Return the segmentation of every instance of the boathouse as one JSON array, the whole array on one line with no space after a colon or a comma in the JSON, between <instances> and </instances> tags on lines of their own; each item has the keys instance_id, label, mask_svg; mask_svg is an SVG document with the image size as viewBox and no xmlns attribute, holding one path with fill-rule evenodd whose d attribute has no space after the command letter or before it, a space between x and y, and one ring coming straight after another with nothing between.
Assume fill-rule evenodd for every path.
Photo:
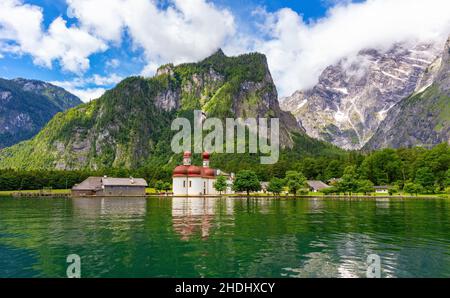
<instances>
[{"instance_id":1,"label":"boathouse","mask_svg":"<svg viewBox=\"0 0 450 298\"><path fill-rule=\"evenodd\" d=\"M318 192L326 188L329 188L330 186L321 181L310 180L306 181L306 182L308 186L310 191L314 192Z\"/></svg>"},{"instance_id":2,"label":"boathouse","mask_svg":"<svg viewBox=\"0 0 450 298\"><path fill-rule=\"evenodd\" d=\"M91 196L145 196L145 190L148 185L144 179L140 178L114 178L105 176L103 177L90 177L85 180L79 184L75 185L72 189L72 196L76 197Z\"/></svg>"}]
</instances>

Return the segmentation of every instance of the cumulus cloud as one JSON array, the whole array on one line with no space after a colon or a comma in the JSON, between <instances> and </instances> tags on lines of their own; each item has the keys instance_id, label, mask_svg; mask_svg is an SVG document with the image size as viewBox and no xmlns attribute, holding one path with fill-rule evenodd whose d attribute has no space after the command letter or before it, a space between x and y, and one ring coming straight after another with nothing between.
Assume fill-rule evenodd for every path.
<instances>
[{"instance_id":1,"label":"cumulus cloud","mask_svg":"<svg viewBox=\"0 0 450 298\"><path fill-rule=\"evenodd\" d=\"M30 54L33 58L35 63L50 68L54 60L59 61L63 69L69 71L79 73L89 69L89 61L88 57L94 53L106 50L107 46L103 41L74 26L67 27L66 21L59 17L52 22L47 31L43 27L43 12L40 7L33 5L25 4L18 0L2 0L0 3L0 42L6 46L1 49L2 53L11 52L17 54Z\"/></svg>"},{"instance_id":2,"label":"cumulus cloud","mask_svg":"<svg viewBox=\"0 0 450 298\"><path fill-rule=\"evenodd\" d=\"M169 1L168 6L164 8L159 7L155 1L147 0L68 0L70 14L77 18L82 28L96 36L112 43L120 43L123 37L123 32L127 32L135 47L143 48L148 64L143 71L144 75L153 73L157 65L168 62L179 63L199 60L211 54L225 43L235 32L234 16L227 10L218 8L213 4L204 0L175 0Z\"/></svg>"},{"instance_id":3,"label":"cumulus cloud","mask_svg":"<svg viewBox=\"0 0 450 298\"><path fill-rule=\"evenodd\" d=\"M441 41L450 34L450 0L369 0L362 3L350 3L346 2L338 4L329 10L326 16L314 22L306 22L301 15L288 8L282 9L274 13L264 12L266 21L262 27L263 33L268 35L269 39L260 39L253 48L264 53L268 56L269 65L275 80L281 96L288 96L297 90L309 88L316 84L320 74L327 66L335 63L342 58L354 56L362 49L369 48L387 49L394 44L402 42L408 43Z\"/></svg>"},{"instance_id":4,"label":"cumulus cloud","mask_svg":"<svg viewBox=\"0 0 450 298\"><path fill-rule=\"evenodd\" d=\"M105 88L85 88L81 89L75 88L65 88L66 90L80 98L83 102L88 102L92 100L96 99L100 97L104 94L107 89Z\"/></svg>"},{"instance_id":5,"label":"cumulus cloud","mask_svg":"<svg viewBox=\"0 0 450 298\"><path fill-rule=\"evenodd\" d=\"M75 95L79 97L82 101L87 102L94 99L101 97L108 88L115 85L120 82L124 78L116 74L112 74L109 76L101 76L97 74L86 78L78 77L72 80L66 81L56 81L50 82L57 86L61 87Z\"/></svg>"},{"instance_id":6,"label":"cumulus cloud","mask_svg":"<svg viewBox=\"0 0 450 298\"><path fill-rule=\"evenodd\" d=\"M268 13L263 9L256 9L254 14L241 21L258 30L238 30L235 18L229 10L216 5L209 0L66 0L68 7L67 17L74 19L70 27L62 16L55 18L46 29L43 22L43 9L35 5L26 4L21 0L0 0L0 57L6 53L13 53L17 55L28 54L32 56L35 63L49 68L57 60L64 70L81 74L90 67L89 58L95 53L102 52L112 47L121 47L125 39L136 49L142 50L145 64L140 74L148 76L153 75L158 66L168 62L178 63L202 60L220 47L224 48L226 53L232 55L256 50L267 55L270 68L281 96L287 96L295 91L312 87L316 82L321 72L328 66L345 57L354 57L361 49L370 48L387 49L395 43L404 42L414 43L441 40L450 33L450 0L370 0L360 3L353 3L349 0L323 0L332 6L324 17L315 21L304 20L301 14L287 8ZM106 89L100 80L117 80L111 75L106 77L93 77L70 81L76 85L67 88L85 99L94 97ZM120 61L112 57L103 67L110 70L120 67Z\"/></svg>"},{"instance_id":7,"label":"cumulus cloud","mask_svg":"<svg viewBox=\"0 0 450 298\"><path fill-rule=\"evenodd\" d=\"M74 25L68 26L66 21L60 15L45 29L43 25L44 10L39 6L27 4L20 0L1 0L0 8L0 53L28 54L32 56L34 63L51 69L53 61L57 60L63 69L78 74L79 78L69 81L53 82L86 100L99 97L105 91L105 87L117 83L121 78L113 74L107 77L96 75L84 79L82 75L90 66L89 57L94 53L106 51L110 47L121 47L125 32L135 47L143 50L147 64L142 71L142 75L153 75L158 65L169 62L180 63L202 59L212 53L225 43L235 32L234 16L228 10L219 8L205 0L170 0L164 8L154 0L67 0L67 17L75 19ZM105 62L105 69L113 69L119 67L120 61L115 58Z\"/></svg>"},{"instance_id":8,"label":"cumulus cloud","mask_svg":"<svg viewBox=\"0 0 450 298\"><path fill-rule=\"evenodd\" d=\"M235 26L233 14L225 9L220 9L206 0L169 0L167 7L160 7L156 1L148 0L67 0L68 8L67 17L76 19L77 25L68 26L65 20L60 16L52 22L47 30L43 26L43 9L35 5L26 4L19 0L1 0L0 5L0 42L7 42L9 48L3 48L0 52L12 52L20 54L30 54L36 64L51 67L54 60L59 61L64 70L80 73L89 69L89 58L93 53L105 51L109 46L120 46L126 31L134 47L143 49L146 60L149 64L145 70L152 69L151 65L169 62L179 63L198 60L212 53L225 43L235 32ZM112 61L112 68L118 61Z\"/></svg>"}]
</instances>

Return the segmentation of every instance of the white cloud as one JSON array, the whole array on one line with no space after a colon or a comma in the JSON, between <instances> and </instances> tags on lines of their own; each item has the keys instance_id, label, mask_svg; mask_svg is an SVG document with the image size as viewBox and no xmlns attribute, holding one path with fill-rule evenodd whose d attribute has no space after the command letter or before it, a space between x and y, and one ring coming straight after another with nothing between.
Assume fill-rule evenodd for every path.
<instances>
[{"instance_id":1,"label":"white cloud","mask_svg":"<svg viewBox=\"0 0 450 298\"><path fill-rule=\"evenodd\" d=\"M111 76L101 76L96 74L90 77L84 78L79 77L69 81L56 81L50 82L57 86L61 87L65 89L71 93L79 97L82 101L87 102L94 99L101 97L108 88L113 86L120 82L124 78L116 74L112 74Z\"/></svg>"},{"instance_id":2,"label":"white cloud","mask_svg":"<svg viewBox=\"0 0 450 298\"><path fill-rule=\"evenodd\" d=\"M314 22L302 20L301 15L288 8L272 13L257 9L256 15L249 15L245 22L250 22L250 28L260 28L261 31L238 30L234 17L230 11L214 4L209 0L169 0L165 1L147 0L67 0L68 8L67 16L74 19L75 25L68 26L63 17L58 17L45 29L43 23L43 9L35 5L26 4L21 0L0 0L0 55L7 53L31 55L36 64L51 67L54 61L58 61L64 70L81 74L90 67L89 59L92 54L105 51L110 47L121 47L125 34L136 48L143 49L145 65L141 71L141 75L152 75L159 65L169 62L178 63L201 60L223 46L226 54L233 55L249 51L258 51L267 55L270 68L281 96L286 96L297 90L313 87L323 69L344 57L352 57L363 48L387 48L396 42L436 40L450 34L450 0L371 0L356 4L346 0L322 0L333 6L324 17ZM71 90L90 90L91 94L99 94L102 89L115 83L118 78L112 75L107 78L93 75ZM106 68L112 69L120 67L120 61L113 58L105 63ZM261 24L252 24L262 19L266 21ZM92 97L85 92L83 98Z\"/></svg>"},{"instance_id":3,"label":"white cloud","mask_svg":"<svg viewBox=\"0 0 450 298\"><path fill-rule=\"evenodd\" d=\"M205 0L170 0L168 7L164 9L158 7L156 1L146 0L68 0L71 14L77 18L84 29L97 36L114 43L120 43L124 31L126 30L131 38L135 47L143 48L148 64L142 72L150 75L155 69L154 65L170 62L177 63L199 60L211 54L225 43L235 32L235 25L233 16L227 9L220 9Z\"/></svg>"},{"instance_id":4,"label":"white cloud","mask_svg":"<svg viewBox=\"0 0 450 298\"><path fill-rule=\"evenodd\" d=\"M146 77L151 76L156 73L157 70L160 65L161 64L156 63L149 61L146 66L142 69L140 75Z\"/></svg>"},{"instance_id":5,"label":"white cloud","mask_svg":"<svg viewBox=\"0 0 450 298\"><path fill-rule=\"evenodd\" d=\"M98 86L107 86L114 85L118 83L124 78L116 74L113 74L109 76L101 76L97 74L96 73L93 77L86 80L84 81L89 84L94 84Z\"/></svg>"},{"instance_id":6,"label":"white cloud","mask_svg":"<svg viewBox=\"0 0 450 298\"><path fill-rule=\"evenodd\" d=\"M92 100L96 99L100 97L105 93L106 89L104 88L93 88L79 89L73 88L75 89L68 88L66 90L80 98L83 102L88 102Z\"/></svg>"},{"instance_id":7,"label":"white cloud","mask_svg":"<svg viewBox=\"0 0 450 298\"><path fill-rule=\"evenodd\" d=\"M7 48L2 48L1 52L12 52L18 54L30 54L33 58L35 63L50 68L54 60L58 60L64 70L75 72L83 72L89 68L89 61L88 57L94 53L106 50L107 46L103 41L74 26L68 27L65 21L60 17L56 18L50 25L47 31L43 28L43 12L40 7L33 5L25 4L19 0L2 0L0 3L0 42L7 45Z\"/></svg>"},{"instance_id":8,"label":"white cloud","mask_svg":"<svg viewBox=\"0 0 450 298\"><path fill-rule=\"evenodd\" d=\"M266 22L263 27L265 33L271 37L267 40L259 40L253 49L264 52L268 57L269 65L281 96L289 95L295 91L312 87L317 81L320 74L327 66L335 63L342 58L354 55L363 48L375 48L386 49L398 42L418 42L435 41L447 37L450 32L450 1L446 0L369 0L363 3L354 4L346 3L338 5L329 10L327 16L313 23L305 22L300 15L290 9L283 9L273 13L266 13Z\"/></svg>"}]
</instances>

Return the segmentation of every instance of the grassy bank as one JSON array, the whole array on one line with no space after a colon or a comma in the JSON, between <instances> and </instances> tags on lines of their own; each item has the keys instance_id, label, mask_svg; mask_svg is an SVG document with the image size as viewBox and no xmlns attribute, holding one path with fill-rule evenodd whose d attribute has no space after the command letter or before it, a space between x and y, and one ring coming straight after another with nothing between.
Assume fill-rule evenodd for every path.
<instances>
[{"instance_id":1,"label":"grassy bank","mask_svg":"<svg viewBox=\"0 0 450 298\"><path fill-rule=\"evenodd\" d=\"M37 190L16 190L4 191L0 191L0 197L7 197L11 196L15 193L38 193L43 192L53 194L69 194L71 193L71 189L58 189L44 190L41 189ZM153 194L157 191L153 188L146 188L146 193L149 194Z\"/></svg>"},{"instance_id":2,"label":"grassy bank","mask_svg":"<svg viewBox=\"0 0 450 298\"><path fill-rule=\"evenodd\" d=\"M44 191L42 189L40 190L18 190L4 191L0 191L0 196L12 196L14 192L15 193L39 193ZM44 192L54 194L68 194L70 193L70 189L53 189L51 190L45 190Z\"/></svg>"}]
</instances>

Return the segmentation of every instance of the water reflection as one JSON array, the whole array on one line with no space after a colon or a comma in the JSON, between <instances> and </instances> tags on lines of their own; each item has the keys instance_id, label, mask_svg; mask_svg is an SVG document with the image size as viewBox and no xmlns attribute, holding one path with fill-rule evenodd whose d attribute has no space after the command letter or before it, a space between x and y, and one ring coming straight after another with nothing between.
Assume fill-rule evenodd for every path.
<instances>
[{"instance_id":1,"label":"water reflection","mask_svg":"<svg viewBox=\"0 0 450 298\"><path fill-rule=\"evenodd\" d=\"M390 199L388 198L376 198L376 207L382 209L389 209L390 205Z\"/></svg>"},{"instance_id":2,"label":"water reflection","mask_svg":"<svg viewBox=\"0 0 450 298\"><path fill-rule=\"evenodd\" d=\"M95 218L99 216L109 216L130 217L143 216L146 212L146 198L77 198L73 200L74 214L78 216L90 218Z\"/></svg>"},{"instance_id":3,"label":"water reflection","mask_svg":"<svg viewBox=\"0 0 450 298\"><path fill-rule=\"evenodd\" d=\"M309 203L310 212L313 213L319 213L323 212L324 206L324 200L320 198L313 198L308 201Z\"/></svg>"},{"instance_id":4,"label":"water reflection","mask_svg":"<svg viewBox=\"0 0 450 298\"><path fill-rule=\"evenodd\" d=\"M82 255L85 277L342 277L365 277L367 255L374 253L381 257L382 277L450 277L450 202L446 200L390 200L375 198L368 200L353 199L341 200L318 198L305 199L189 198L163 198L48 199L34 200L0 199L0 276L24 276L65 277L65 259L70 252Z\"/></svg>"},{"instance_id":5,"label":"water reflection","mask_svg":"<svg viewBox=\"0 0 450 298\"><path fill-rule=\"evenodd\" d=\"M188 198L178 197L172 199L172 221L175 232L179 234L182 240L189 240L194 235L196 231L199 231L202 239L205 240L210 236L211 230L214 224L215 215L220 214L224 211L227 216L232 216L234 212L233 208L234 200L230 198L194 198L192 197Z\"/></svg>"}]
</instances>

